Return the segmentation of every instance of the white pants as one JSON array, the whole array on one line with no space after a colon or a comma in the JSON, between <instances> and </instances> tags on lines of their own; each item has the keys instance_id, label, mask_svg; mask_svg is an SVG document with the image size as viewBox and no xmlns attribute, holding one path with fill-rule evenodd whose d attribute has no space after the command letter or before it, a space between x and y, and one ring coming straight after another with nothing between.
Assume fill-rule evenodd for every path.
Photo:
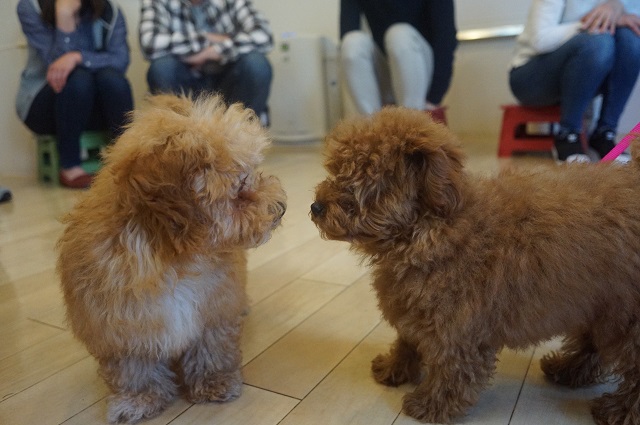
<instances>
[{"instance_id":1,"label":"white pants","mask_svg":"<svg viewBox=\"0 0 640 425\"><path fill-rule=\"evenodd\" d=\"M425 109L427 92L431 83L433 72L433 53L430 45L415 28L408 24L400 23L390 27L384 35L385 56L372 39L371 35L363 31L351 31L344 35L341 45L341 68L348 91L356 107L361 114L370 114L380 110L384 104L395 104L415 109Z\"/></svg>"}]
</instances>

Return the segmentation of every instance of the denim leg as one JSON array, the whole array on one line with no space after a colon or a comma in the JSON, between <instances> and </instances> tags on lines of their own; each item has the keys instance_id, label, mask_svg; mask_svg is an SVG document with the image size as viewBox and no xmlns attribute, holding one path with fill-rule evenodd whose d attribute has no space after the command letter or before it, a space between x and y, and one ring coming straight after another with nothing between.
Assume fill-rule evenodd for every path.
<instances>
[{"instance_id":1,"label":"denim leg","mask_svg":"<svg viewBox=\"0 0 640 425\"><path fill-rule=\"evenodd\" d=\"M127 120L127 115L133 108L133 102L131 88L129 83L124 74L112 68L105 68L100 70L96 71L95 76L97 92L97 107L101 110L103 125L114 139L120 135Z\"/></svg>"},{"instance_id":2,"label":"denim leg","mask_svg":"<svg viewBox=\"0 0 640 425\"><path fill-rule=\"evenodd\" d=\"M513 93L520 103L527 106L547 106L560 103L561 108L561 126L571 131L581 132L583 115L613 66L614 48L614 38L609 34L596 34L580 33L552 52L535 57L524 65L512 70L510 74L510 85Z\"/></svg>"},{"instance_id":3,"label":"denim leg","mask_svg":"<svg viewBox=\"0 0 640 425\"><path fill-rule=\"evenodd\" d=\"M205 79L193 72L190 66L181 61L173 55L168 55L152 61L147 72L147 80L150 91L154 94L163 93L185 94L190 93L197 94L203 90L205 83Z\"/></svg>"},{"instance_id":4,"label":"denim leg","mask_svg":"<svg viewBox=\"0 0 640 425\"><path fill-rule=\"evenodd\" d=\"M267 110L267 100L269 95L272 76L272 70L271 65L264 54L257 52L253 52L240 56L237 61L227 65L216 81L216 89L221 92L227 103L242 102L246 107L251 109L259 115Z\"/></svg>"},{"instance_id":5,"label":"denim leg","mask_svg":"<svg viewBox=\"0 0 640 425\"><path fill-rule=\"evenodd\" d=\"M55 110L56 98L56 94L51 87L47 84L39 92L32 103L27 116L24 122L27 127L33 132L37 134L57 134L56 123L56 115Z\"/></svg>"},{"instance_id":6,"label":"denim leg","mask_svg":"<svg viewBox=\"0 0 640 425\"><path fill-rule=\"evenodd\" d=\"M630 28L617 28L614 38L615 40L615 57L612 70L602 86L603 100L600 116L598 124L598 128L604 128L616 130L619 119L630 96L638 76L640 69L640 38Z\"/></svg>"},{"instance_id":7,"label":"denim leg","mask_svg":"<svg viewBox=\"0 0 640 425\"><path fill-rule=\"evenodd\" d=\"M581 129L584 115L603 82L610 72L613 65L615 51L613 37L609 34L599 34L595 35L584 33L577 36L584 39L575 53L566 64L561 86L561 118L560 125L569 128ZM568 127L575 125L578 127Z\"/></svg>"},{"instance_id":8,"label":"denim leg","mask_svg":"<svg viewBox=\"0 0 640 425\"><path fill-rule=\"evenodd\" d=\"M84 68L76 68L69 76L63 90L57 94L55 102L56 130L61 167L67 169L81 164L79 140L82 132L86 129L95 103L96 91L94 75L88 70Z\"/></svg>"}]
</instances>

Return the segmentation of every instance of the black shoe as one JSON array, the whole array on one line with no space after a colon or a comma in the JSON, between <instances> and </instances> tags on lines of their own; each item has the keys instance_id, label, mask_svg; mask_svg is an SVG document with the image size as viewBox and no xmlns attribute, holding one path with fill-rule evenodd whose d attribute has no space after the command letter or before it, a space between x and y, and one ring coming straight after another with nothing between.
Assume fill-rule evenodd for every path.
<instances>
[{"instance_id":1,"label":"black shoe","mask_svg":"<svg viewBox=\"0 0 640 425\"><path fill-rule=\"evenodd\" d=\"M589 156L585 154L580 141L580 133L560 130L559 133L554 136L554 146L552 151L555 161L561 163L565 162L569 163L574 162L590 162Z\"/></svg>"},{"instance_id":2,"label":"black shoe","mask_svg":"<svg viewBox=\"0 0 640 425\"><path fill-rule=\"evenodd\" d=\"M616 133L612 130L604 128L606 129L596 129L592 135L589 140L589 146L595 150L601 158L605 156L615 147L615 141Z\"/></svg>"},{"instance_id":3,"label":"black shoe","mask_svg":"<svg viewBox=\"0 0 640 425\"><path fill-rule=\"evenodd\" d=\"M10 190L6 188L2 187L0 187L0 203L10 201L12 198L12 194Z\"/></svg>"},{"instance_id":4,"label":"black shoe","mask_svg":"<svg viewBox=\"0 0 640 425\"><path fill-rule=\"evenodd\" d=\"M604 157L615 147L615 142L616 134L613 130L605 128L596 129L589 140L589 146L595 150L601 159ZM630 161L630 155L623 152L614 160L617 162L625 163Z\"/></svg>"}]
</instances>

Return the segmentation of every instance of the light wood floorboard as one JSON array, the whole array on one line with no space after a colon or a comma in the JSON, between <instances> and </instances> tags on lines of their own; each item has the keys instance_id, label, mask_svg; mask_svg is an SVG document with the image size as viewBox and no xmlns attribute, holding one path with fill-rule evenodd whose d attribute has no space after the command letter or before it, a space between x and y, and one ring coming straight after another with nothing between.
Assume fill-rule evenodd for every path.
<instances>
[{"instance_id":1,"label":"light wood floorboard","mask_svg":"<svg viewBox=\"0 0 640 425\"><path fill-rule=\"evenodd\" d=\"M193 405L179 398L159 417L146 423L155 424L327 425L331 424L404 425L417 423L401 413L402 395L413 388L409 384L393 389L376 384L370 375L370 362L378 353L387 351L395 332L381 319L367 268L345 243L322 241L308 214L315 186L324 176L320 143L303 145L275 145L266 158L263 171L279 175L288 194L288 210L282 226L265 246L249 251L249 280L247 289L251 305L242 339L245 386L241 398L228 404ZM106 423L106 387L97 374L96 361L74 340L64 321L64 308L55 269L55 243L61 232L60 217L72 207L79 193L20 178L0 176L0 184L12 188L14 201L0 205L0 425L58 424L79 425ZM570 390L552 385L544 379L537 362L541 356L559 342L555 341L521 352L503 350L493 383L482 395L477 405L459 422L466 424L592 424L587 400L612 387L605 385L582 390ZM506 167L551 165L550 158L537 155L498 161L495 141L465 140L470 172L493 174Z\"/></svg>"}]
</instances>

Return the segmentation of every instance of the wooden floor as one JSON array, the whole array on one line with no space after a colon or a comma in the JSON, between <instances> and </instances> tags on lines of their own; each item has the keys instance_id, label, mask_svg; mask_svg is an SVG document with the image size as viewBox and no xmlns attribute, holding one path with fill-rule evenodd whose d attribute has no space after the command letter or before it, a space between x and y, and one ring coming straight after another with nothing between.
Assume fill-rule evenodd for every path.
<instances>
[{"instance_id":1,"label":"wooden floor","mask_svg":"<svg viewBox=\"0 0 640 425\"><path fill-rule=\"evenodd\" d=\"M333 424L398 425L417 423L400 412L402 395L412 387L389 388L376 384L370 376L370 361L394 340L394 331L381 320L367 271L342 243L323 241L307 215L315 186L324 176L319 145L275 145L267 157L264 169L280 177L288 193L289 205L284 224L267 244L250 252L248 290L252 305L243 336L245 392L238 400L225 404L192 405L180 399L150 424L327 425ZM0 206L0 425L105 424L107 389L96 373L96 363L68 331L55 270L54 244L62 229L58 218L73 205L78 193L28 180L0 176L0 184L12 188L14 200ZM521 352L503 351L493 384L484 392L478 404L460 422L466 424L592 424L587 400L607 389L602 386L577 391L557 387L543 380L537 359L558 342ZM495 143L466 143L470 170L475 173L495 173L501 167L551 163L551 159L540 157L497 161Z\"/></svg>"}]
</instances>

